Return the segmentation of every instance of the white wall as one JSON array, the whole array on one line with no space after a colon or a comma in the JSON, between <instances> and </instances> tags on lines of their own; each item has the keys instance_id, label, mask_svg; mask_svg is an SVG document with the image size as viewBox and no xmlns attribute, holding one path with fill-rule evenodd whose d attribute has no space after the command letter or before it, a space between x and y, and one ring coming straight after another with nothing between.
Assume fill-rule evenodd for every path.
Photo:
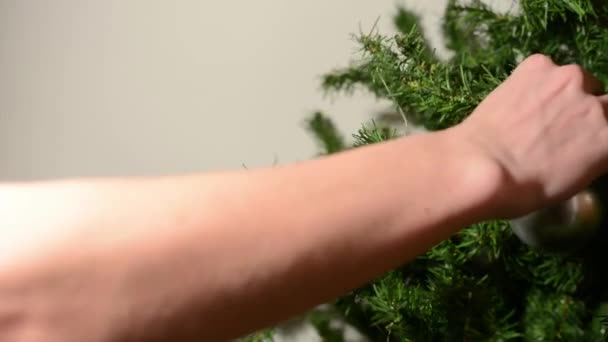
<instances>
[{"instance_id":1,"label":"white wall","mask_svg":"<svg viewBox=\"0 0 608 342\"><path fill-rule=\"evenodd\" d=\"M152 174L267 165L311 158L318 151L311 137L302 127L302 121L313 109L327 109L347 135L352 134L377 106L371 98L363 96L331 102L319 90L319 75L335 67L346 65L357 47L349 35L368 28L380 17L379 28L389 34L395 5L394 0L320 0L298 1L272 0L242 1L136 0L0 0L0 179L26 179L76 176ZM443 1L414 2L410 7L441 12Z\"/></svg>"}]
</instances>

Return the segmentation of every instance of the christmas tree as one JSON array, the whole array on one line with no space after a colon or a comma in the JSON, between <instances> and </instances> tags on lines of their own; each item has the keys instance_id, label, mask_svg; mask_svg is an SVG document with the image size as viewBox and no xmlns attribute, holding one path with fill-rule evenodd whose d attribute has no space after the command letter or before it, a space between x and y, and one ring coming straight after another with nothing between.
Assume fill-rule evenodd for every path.
<instances>
[{"instance_id":1,"label":"christmas tree","mask_svg":"<svg viewBox=\"0 0 608 342\"><path fill-rule=\"evenodd\" d=\"M608 337L608 276L603 263L608 261L606 229L602 227L593 240L574 253L557 253L527 246L513 234L510 222L498 220L466 227L413 261L336 300L334 306L341 316L374 341L605 341ZM430 130L441 130L457 124L467 117L484 98L507 77L523 58L535 53L547 54L559 65L577 63L604 82L608 81L608 4L603 0L520 0L515 12L497 13L480 1L451 0L446 9L442 26L447 46L453 53L448 60L437 57L421 30L417 17L405 9L400 9L394 21L399 33L391 37L372 30L356 37L362 53L357 62L323 76L322 87L328 93L350 94L359 88L393 104L396 114L380 117L354 134L355 144L346 142L327 116L320 112L314 114L307 123L323 148L324 155L400 137L394 125L415 124ZM315 312L309 317L326 341L343 341L341 333L329 324L331 317L324 312Z\"/></svg>"}]
</instances>

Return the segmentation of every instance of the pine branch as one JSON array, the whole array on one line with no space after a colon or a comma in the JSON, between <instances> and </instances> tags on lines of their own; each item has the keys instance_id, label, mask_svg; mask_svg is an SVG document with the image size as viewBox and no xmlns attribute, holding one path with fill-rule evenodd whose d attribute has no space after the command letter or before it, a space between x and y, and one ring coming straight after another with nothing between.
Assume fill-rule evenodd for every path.
<instances>
[{"instance_id":1,"label":"pine branch","mask_svg":"<svg viewBox=\"0 0 608 342\"><path fill-rule=\"evenodd\" d=\"M330 312L318 310L314 310L308 314L308 320L313 326L317 331L323 342L344 342L344 333L343 329L336 328L332 326L332 320L336 318L337 314L330 311Z\"/></svg>"},{"instance_id":2,"label":"pine branch","mask_svg":"<svg viewBox=\"0 0 608 342\"><path fill-rule=\"evenodd\" d=\"M430 44L425 35L421 25L420 17L411 11L408 10L403 7L399 7L397 13L394 18L393 23L395 27L401 34L406 35L413 31L413 30L417 30L424 41L423 42L424 47L423 52L423 57L429 62L438 62L438 60L434 53L433 49Z\"/></svg>"},{"instance_id":3,"label":"pine branch","mask_svg":"<svg viewBox=\"0 0 608 342\"><path fill-rule=\"evenodd\" d=\"M364 126L355 134L353 136L355 139L354 147L378 143L392 139L396 136L395 131L388 128L379 128L374 121L371 128Z\"/></svg>"},{"instance_id":4,"label":"pine branch","mask_svg":"<svg viewBox=\"0 0 608 342\"><path fill-rule=\"evenodd\" d=\"M271 329L266 329L249 335L241 339L242 342L273 342L274 340L274 331Z\"/></svg>"},{"instance_id":5,"label":"pine branch","mask_svg":"<svg viewBox=\"0 0 608 342\"><path fill-rule=\"evenodd\" d=\"M317 111L313 116L306 121L307 129L312 132L316 138L319 144L323 146L323 154L329 154L339 152L345 149L345 144L342 137L331 120L322 113Z\"/></svg>"},{"instance_id":6,"label":"pine branch","mask_svg":"<svg viewBox=\"0 0 608 342\"><path fill-rule=\"evenodd\" d=\"M374 340L419 341L498 341L517 340L598 341L607 335L593 316L601 301L608 301L602 294L608 286L608 280L601 260L606 260L606 243L593 244L584 256L551 255L524 245L513 234L506 221L491 221L470 226L432 248L424 255L339 299L335 304L346 318ZM435 130L451 127L465 119L490 92L506 79L522 58L534 53L549 54L557 64L579 63L608 84L608 3L603 0L520 0L520 12L496 14L480 1L450 0L446 8L443 29L448 46L454 53L450 60L442 61L436 59L421 30L416 16L404 9L399 10L394 23L400 33L389 37L373 31L355 36L361 51L361 58L345 68L324 75L322 86L325 92L349 94L361 89L392 103L395 108L408 115L428 129ZM370 127L363 126L354 136L356 147L396 138L396 132L374 124ZM319 116L315 128L328 151L334 140L331 127Z\"/></svg>"},{"instance_id":7,"label":"pine branch","mask_svg":"<svg viewBox=\"0 0 608 342\"><path fill-rule=\"evenodd\" d=\"M529 294L527 298L527 305L523 320L525 339L529 341L545 340L550 341L585 341L585 321L588 315L583 302L568 295L551 293L541 288L535 288Z\"/></svg>"}]
</instances>

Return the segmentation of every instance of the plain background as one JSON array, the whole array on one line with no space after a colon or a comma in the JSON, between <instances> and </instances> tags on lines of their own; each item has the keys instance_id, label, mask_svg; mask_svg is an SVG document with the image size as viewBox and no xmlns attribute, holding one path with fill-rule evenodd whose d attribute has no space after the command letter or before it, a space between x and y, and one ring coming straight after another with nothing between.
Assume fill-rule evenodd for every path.
<instances>
[{"instance_id":1,"label":"plain background","mask_svg":"<svg viewBox=\"0 0 608 342\"><path fill-rule=\"evenodd\" d=\"M318 108L328 112L347 138L369 120L373 111L386 109L364 92L351 97L325 98L319 87L321 74L349 63L359 48L350 35L371 29L377 20L380 32L392 34L392 17L399 3L424 15L424 25L435 42L445 1L341 0L286 1L282 0L237 1L143 0L0 0L0 180L20 180L86 176L149 175L271 165L313 158L319 150L304 126L302 121Z\"/></svg>"}]
</instances>

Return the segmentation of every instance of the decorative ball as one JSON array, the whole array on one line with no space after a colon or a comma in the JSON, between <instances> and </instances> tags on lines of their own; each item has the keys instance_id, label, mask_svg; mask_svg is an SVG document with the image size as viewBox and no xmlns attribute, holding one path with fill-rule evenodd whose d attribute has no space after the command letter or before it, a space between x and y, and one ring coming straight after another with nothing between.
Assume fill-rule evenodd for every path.
<instances>
[{"instance_id":1,"label":"decorative ball","mask_svg":"<svg viewBox=\"0 0 608 342\"><path fill-rule=\"evenodd\" d=\"M521 241L530 246L552 252L563 253L570 253L580 249L598 232L604 215L600 199L594 191L588 189L579 193L568 200L555 206L540 210L520 218L510 221L514 233Z\"/></svg>"}]
</instances>

